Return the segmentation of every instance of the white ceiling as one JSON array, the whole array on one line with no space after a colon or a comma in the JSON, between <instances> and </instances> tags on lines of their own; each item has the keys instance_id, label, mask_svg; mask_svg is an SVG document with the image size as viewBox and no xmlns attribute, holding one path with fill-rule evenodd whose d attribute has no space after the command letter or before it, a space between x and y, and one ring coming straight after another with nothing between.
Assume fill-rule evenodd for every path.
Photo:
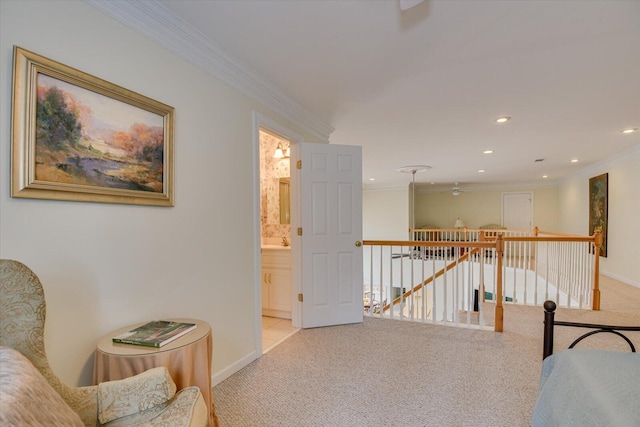
<instances>
[{"instance_id":1,"label":"white ceiling","mask_svg":"<svg viewBox=\"0 0 640 427\"><path fill-rule=\"evenodd\" d=\"M332 127L331 143L363 146L363 177L365 188L404 188L411 178L397 170L404 165L427 164L433 169L416 175L416 181L451 186L458 181L462 188L478 188L501 184L543 185L553 183L584 168L640 146L640 131L626 136L618 131L630 127L640 128L640 1L553 1L427 0L402 13L397 0L369 1L294 0L216 1L162 0L161 4L207 38L212 43ZM513 119L500 126L493 120L504 114ZM496 150L492 155L482 154L487 149ZM581 161L571 164L572 157Z\"/></svg>"}]
</instances>

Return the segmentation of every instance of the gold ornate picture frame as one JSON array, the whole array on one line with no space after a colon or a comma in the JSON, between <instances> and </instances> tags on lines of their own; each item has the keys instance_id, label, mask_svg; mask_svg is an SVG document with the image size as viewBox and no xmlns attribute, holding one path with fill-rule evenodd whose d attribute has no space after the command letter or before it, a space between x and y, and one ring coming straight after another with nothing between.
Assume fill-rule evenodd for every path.
<instances>
[{"instance_id":1,"label":"gold ornate picture frame","mask_svg":"<svg viewBox=\"0 0 640 427\"><path fill-rule=\"evenodd\" d=\"M12 158L11 197L160 206L174 206L173 193L174 108L14 45L12 125Z\"/></svg>"}]
</instances>

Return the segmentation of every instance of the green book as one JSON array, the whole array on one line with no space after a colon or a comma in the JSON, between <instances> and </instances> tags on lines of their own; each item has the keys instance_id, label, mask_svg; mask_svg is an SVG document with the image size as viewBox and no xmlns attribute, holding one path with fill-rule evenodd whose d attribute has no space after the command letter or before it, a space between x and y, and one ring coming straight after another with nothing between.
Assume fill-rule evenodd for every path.
<instances>
[{"instance_id":1,"label":"green book","mask_svg":"<svg viewBox=\"0 0 640 427\"><path fill-rule=\"evenodd\" d=\"M119 343L146 346L159 348L190 332L196 328L196 324L192 323L186 323L160 320L149 322L141 326L112 338L113 343Z\"/></svg>"}]
</instances>

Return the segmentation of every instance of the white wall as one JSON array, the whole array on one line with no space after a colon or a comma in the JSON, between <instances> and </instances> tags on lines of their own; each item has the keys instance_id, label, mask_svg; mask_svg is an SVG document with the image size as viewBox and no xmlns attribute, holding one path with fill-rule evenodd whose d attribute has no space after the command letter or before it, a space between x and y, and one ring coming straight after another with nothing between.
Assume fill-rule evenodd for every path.
<instances>
[{"instance_id":1,"label":"white wall","mask_svg":"<svg viewBox=\"0 0 640 427\"><path fill-rule=\"evenodd\" d=\"M0 9L0 257L22 261L35 271L42 280L47 300L46 349L54 371L68 384L90 384L93 365L93 354L98 338L115 329L135 322L168 317L192 317L210 322L214 333L213 375L255 355L256 333L254 322L256 264L254 244L256 166L254 162L252 114L255 110L312 140L304 131L211 76L82 2L56 1L1 1ZM12 51L14 44L175 107L175 207L169 208L10 198L10 146Z\"/></svg>"},{"instance_id":2,"label":"white wall","mask_svg":"<svg viewBox=\"0 0 640 427\"><path fill-rule=\"evenodd\" d=\"M580 173L564 181L559 189L561 230L565 232L586 235L589 231L589 178L607 173L609 190L608 203L608 239L607 258L600 257L600 267L602 273L631 284L640 288L640 257L638 249L640 238L640 145L621 157L605 162Z\"/></svg>"},{"instance_id":3,"label":"white wall","mask_svg":"<svg viewBox=\"0 0 640 427\"><path fill-rule=\"evenodd\" d=\"M363 239L368 240L405 240L408 238L409 220L409 197L408 188L401 189L377 190L363 190Z\"/></svg>"}]
</instances>

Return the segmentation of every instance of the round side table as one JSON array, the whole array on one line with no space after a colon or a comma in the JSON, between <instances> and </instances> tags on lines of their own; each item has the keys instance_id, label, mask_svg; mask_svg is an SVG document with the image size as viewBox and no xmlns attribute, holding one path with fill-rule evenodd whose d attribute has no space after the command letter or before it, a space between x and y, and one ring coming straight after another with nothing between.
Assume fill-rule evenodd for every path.
<instances>
[{"instance_id":1,"label":"round side table","mask_svg":"<svg viewBox=\"0 0 640 427\"><path fill-rule=\"evenodd\" d=\"M186 318L172 318L167 320L179 322L196 323L196 329L162 347L158 348L127 344L113 343L112 338L146 323L142 322L124 327L105 335L98 341L95 357L93 380L95 384L108 381L126 378L140 373L154 367L165 366L176 384L178 390L194 385L199 387L208 409L209 415L209 425L218 426L212 395L211 374L212 352L212 333L209 324L202 320Z\"/></svg>"}]
</instances>

